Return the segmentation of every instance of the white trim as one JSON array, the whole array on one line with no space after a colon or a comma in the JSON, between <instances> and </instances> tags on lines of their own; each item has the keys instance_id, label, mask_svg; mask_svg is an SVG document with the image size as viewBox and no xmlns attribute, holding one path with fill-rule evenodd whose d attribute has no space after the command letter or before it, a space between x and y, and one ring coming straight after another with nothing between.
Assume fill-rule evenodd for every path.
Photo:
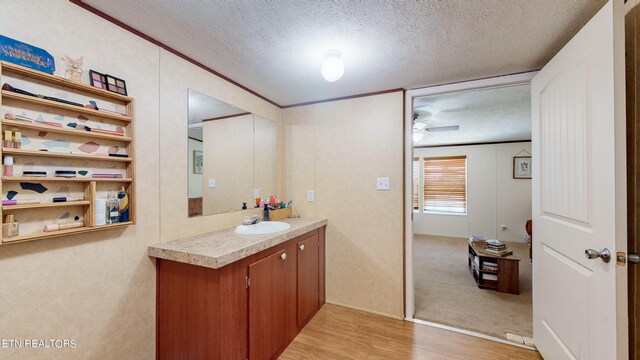
<instances>
[{"instance_id":1,"label":"white trim","mask_svg":"<svg viewBox=\"0 0 640 360\"><path fill-rule=\"evenodd\" d=\"M457 328L440 324L417 319L405 319L408 321L424 325L446 330L451 331L458 333L472 336L489 340L525 349L537 351L536 347L531 347L526 345L513 342L504 339L491 336L467 330Z\"/></svg>"},{"instance_id":2,"label":"white trim","mask_svg":"<svg viewBox=\"0 0 640 360\"><path fill-rule=\"evenodd\" d=\"M471 81L410 90L406 90L405 99L405 134L404 138L405 150L405 249L405 319L412 321L415 307L414 300L413 255L413 229L412 222L413 212L411 183L412 179L413 144L412 139L413 117L413 100L417 97L449 93L475 90L479 89L500 87L530 83L531 79L536 75L538 71L530 72Z\"/></svg>"}]
</instances>

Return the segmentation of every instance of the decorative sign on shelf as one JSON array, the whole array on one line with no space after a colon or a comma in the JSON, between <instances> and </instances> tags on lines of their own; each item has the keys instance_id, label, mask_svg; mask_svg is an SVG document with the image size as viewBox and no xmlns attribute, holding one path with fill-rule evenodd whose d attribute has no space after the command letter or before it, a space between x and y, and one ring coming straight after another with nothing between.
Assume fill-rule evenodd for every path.
<instances>
[{"instance_id":1,"label":"decorative sign on shelf","mask_svg":"<svg viewBox=\"0 0 640 360\"><path fill-rule=\"evenodd\" d=\"M0 35L0 60L9 62L36 70L51 74L53 74L55 70L55 62L53 56L43 49Z\"/></svg>"}]
</instances>

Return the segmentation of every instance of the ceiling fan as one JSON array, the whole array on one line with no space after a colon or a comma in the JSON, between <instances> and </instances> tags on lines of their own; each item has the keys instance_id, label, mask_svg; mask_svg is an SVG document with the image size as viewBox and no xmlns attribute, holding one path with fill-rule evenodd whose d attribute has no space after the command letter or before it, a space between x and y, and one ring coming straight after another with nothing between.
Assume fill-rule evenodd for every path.
<instances>
[{"instance_id":1,"label":"ceiling fan","mask_svg":"<svg viewBox=\"0 0 640 360\"><path fill-rule=\"evenodd\" d=\"M429 133L435 132L458 131L460 127L457 125L446 126L428 127L427 123L417 122L417 120L420 114L414 113L413 118L414 122L413 129L413 141L416 142L421 140L425 134L432 136L434 136Z\"/></svg>"}]
</instances>

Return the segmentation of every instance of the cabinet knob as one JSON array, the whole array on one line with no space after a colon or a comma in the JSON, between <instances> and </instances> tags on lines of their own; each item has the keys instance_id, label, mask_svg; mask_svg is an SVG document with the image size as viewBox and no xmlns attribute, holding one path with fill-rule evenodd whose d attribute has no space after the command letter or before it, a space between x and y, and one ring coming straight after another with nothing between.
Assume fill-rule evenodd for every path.
<instances>
[{"instance_id":1,"label":"cabinet knob","mask_svg":"<svg viewBox=\"0 0 640 360\"><path fill-rule=\"evenodd\" d=\"M304 251L305 247L304 244L301 244L299 247L300 251Z\"/></svg>"},{"instance_id":2,"label":"cabinet knob","mask_svg":"<svg viewBox=\"0 0 640 360\"><path fill-rule=\"evenodd\" d=\"M281 259L284 260L286 259L287 255L288 254L284 253L281 255Z\"/></svg>"}]
</instances>

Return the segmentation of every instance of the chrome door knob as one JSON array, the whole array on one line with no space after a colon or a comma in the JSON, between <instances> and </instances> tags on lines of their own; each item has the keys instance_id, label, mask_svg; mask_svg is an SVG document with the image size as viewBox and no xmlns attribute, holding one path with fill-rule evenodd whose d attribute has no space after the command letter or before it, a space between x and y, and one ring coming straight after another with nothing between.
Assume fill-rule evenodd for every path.
<instances>
[{"instance_id":1,"label":"chrome door knob","mask_svg":"<svg viewBox=\"0 0 640 360\"><path fill-rule=\"evenodd\" d=\"M637 254L633 253L629 253L628 255L628 259L629 263L640 263L640 256Z\"/></svg>"},{"instance_id":2,"label":"chrome door knob","mask_svg":"<svg viewBox=\"0 0 640 360\"><path fill-rule=\"evenodd\" d=\"M299 247L300 251L304 251L305 247L304 244L301 244Z\"/></svg>"},{"instance_id":3,"label":"chrome door knob","mask_svg":"<svg viewBox=\"0 0 640 360\"><path fill-rule=\"evenodd\" d=\"M611 255L610 251L606 248L604 248L599 251L593 249L589 249L585 250L585 256L589 259L595 259L600 258L603 262L608 263L609 263L611 259Z\"/></svg>"},{"instance_id":4,"label":"chrome door knob","mask_svg":"<svg viewBox=\"0 0 640 360\"><path fill-rule=\"evenodd\" d=\"M281 255L281 259L284 260L286 259L287 255L288 254L284 253Z\"/></svg>"}]
</instances>

